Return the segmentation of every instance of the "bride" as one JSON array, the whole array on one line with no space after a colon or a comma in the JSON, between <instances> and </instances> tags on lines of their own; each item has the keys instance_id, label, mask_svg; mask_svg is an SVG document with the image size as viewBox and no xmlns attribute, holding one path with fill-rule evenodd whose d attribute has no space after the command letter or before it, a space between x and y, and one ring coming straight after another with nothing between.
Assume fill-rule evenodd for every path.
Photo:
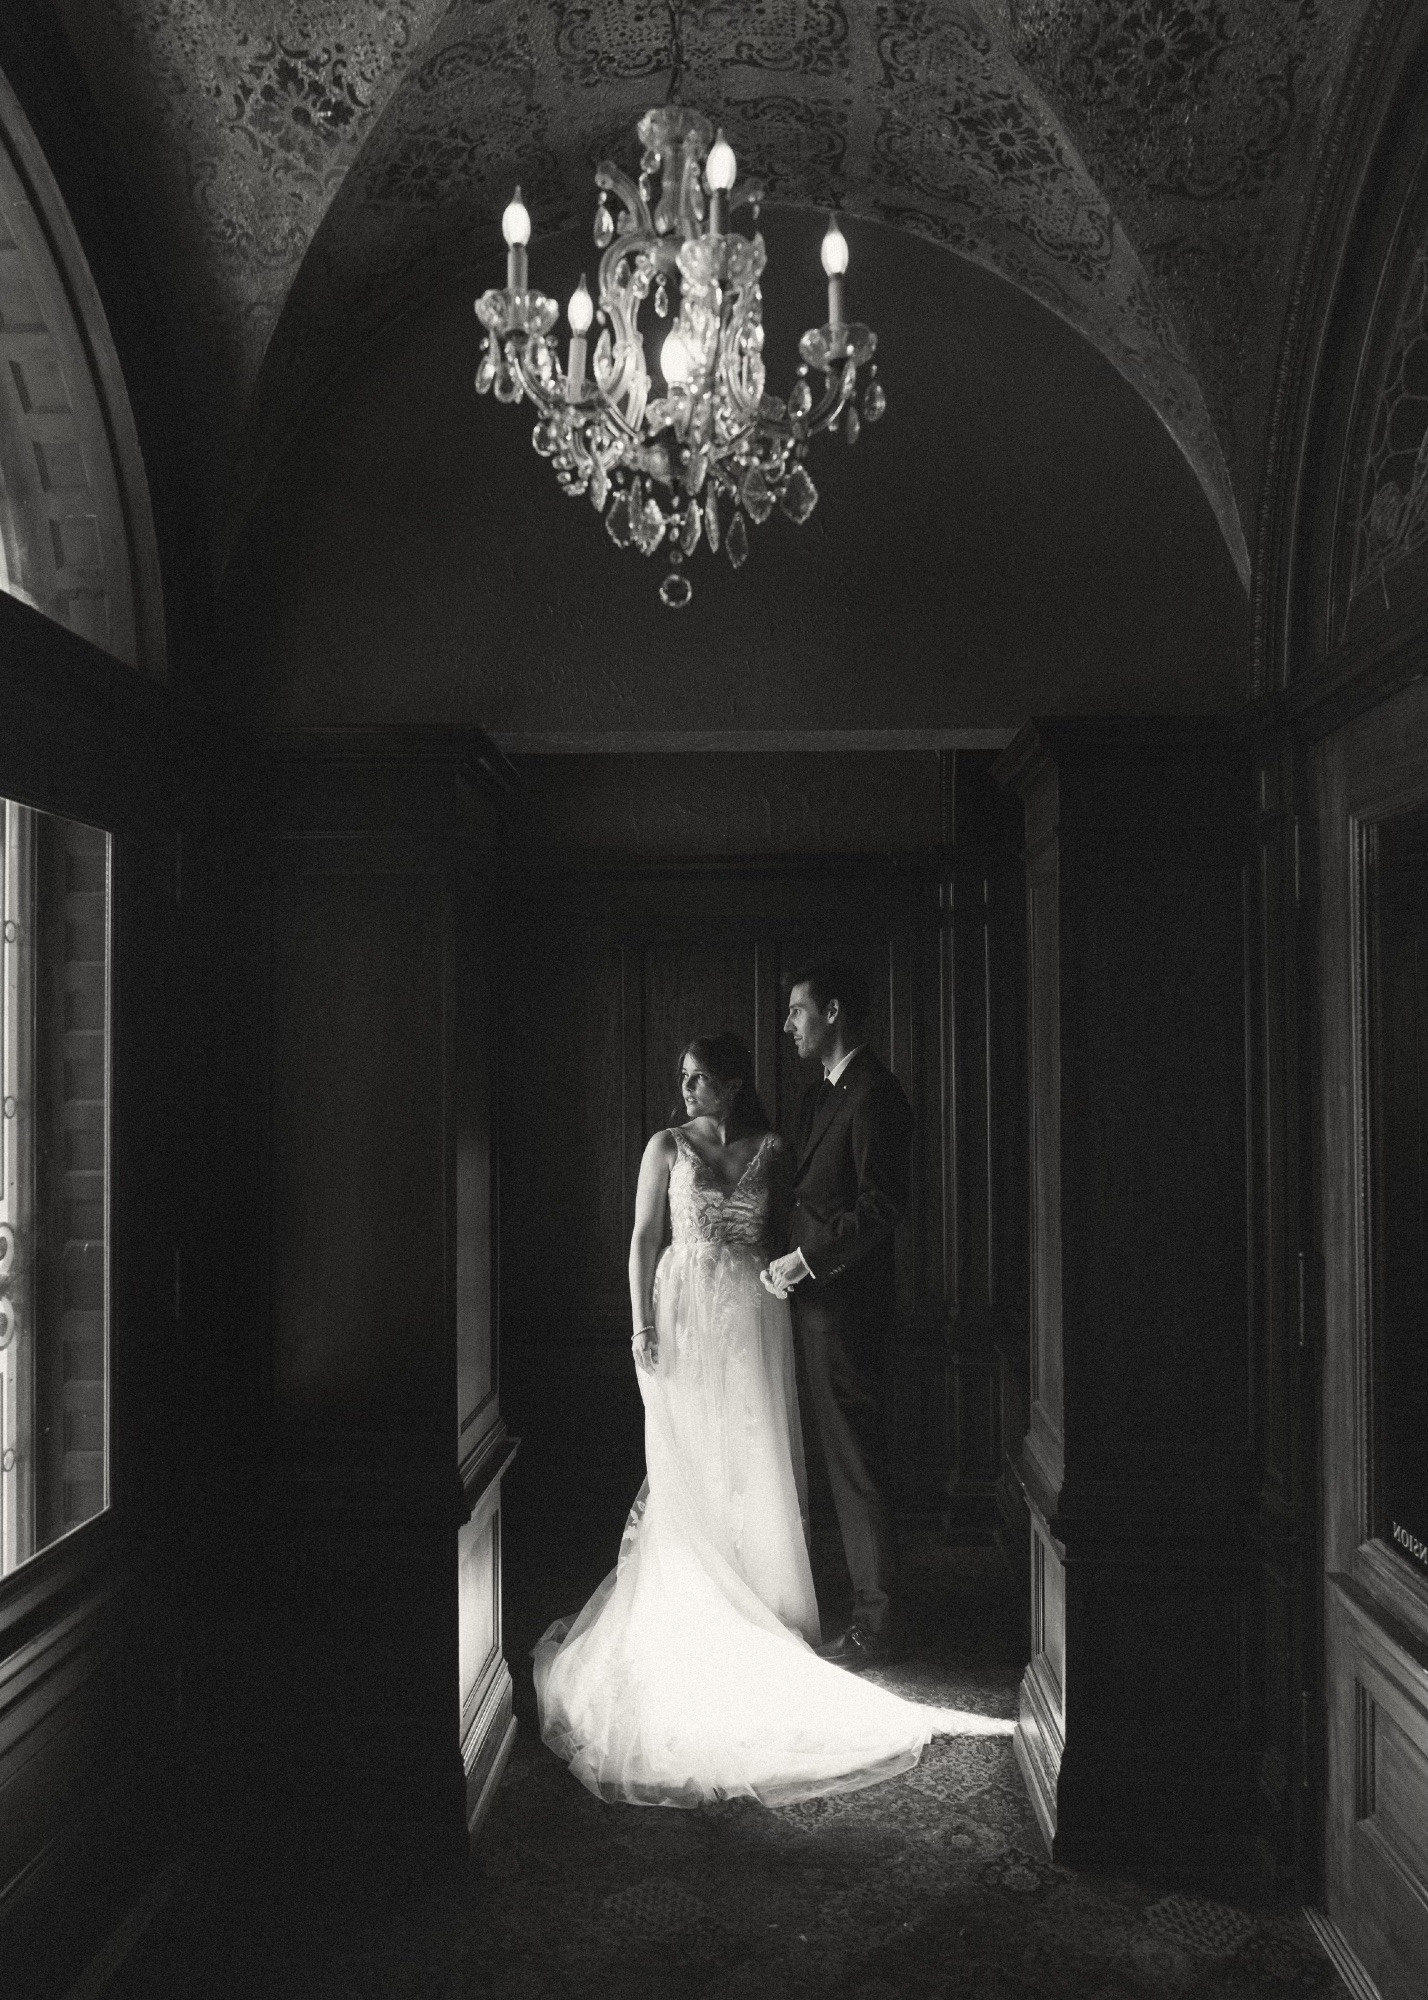
<instances>
[{"instance_id":1,"label":"bride","mask_svg":"<svg viewBox=\"0 0 1428 2000\"><path fill-rule=\"evenodd\" d=\"M635 1359L645 1414L647 1476L625 1526L617 1564L573 1622L557 1621L535 1648L535 1681L543 1738L590 1791L609 1801L686 1806L739 1795L778 1805L875 1783L912 1767L934 1732L1007 1733L1011 1724L911 1703L818 1657L819 1622L806 1542L806 1494L789 1307L759 1284L759 1272L780 1245L789 1202L790 1161L752 1086L749 1052L735 1036L723 1035L693 1041L682 1056L680 1082L688 1123L655 1133L642 1156L630 1257ZM674 1241L660 1255L667 1200Z\"/></svg>"}]
</instances>

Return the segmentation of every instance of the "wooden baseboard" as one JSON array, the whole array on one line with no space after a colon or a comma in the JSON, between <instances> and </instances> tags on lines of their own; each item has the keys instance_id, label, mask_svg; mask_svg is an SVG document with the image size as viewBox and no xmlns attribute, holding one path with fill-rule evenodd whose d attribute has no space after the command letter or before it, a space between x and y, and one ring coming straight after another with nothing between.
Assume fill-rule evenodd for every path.
<instances>
[{"instance_id":1,"label":"wooden baseboard","mask_svg":"<svg viewBox=\"0 0 1428 2000\"><path fill-rule=\"evenodd\" d=\"M1305 1906L1304 1915L1311 1930L1354 2000L1382 2000L1378 1986L1364 1967L1340 1929L1324 1912Z\"/></svg>"},{"instance_id":2,"label":"wooden baseboard","mask_svg":"<svg viewBox=\"0 0 1428 2000\"><path fill-rule=\"evenodd\" d=\"M513 1710L514 1689L508 1667L503 1659L467 1735L462 1751L466 1793L466 1818L468 1839L474 1840L485 1817L516 1738L517 1726Z\"/></svg>"},{"instance_id":3,"label":"wooden baseboard","mask_svg":"<svg viewBox=\"0 0 1428 2000\"><path fill-rule=\"evenodd\" d=\"M518 1734L518 1723L515 1716L511 1715L475 1801L468 1809L468 1839L474 1842L489 1811Z\"/></svg>"}]
</instances>

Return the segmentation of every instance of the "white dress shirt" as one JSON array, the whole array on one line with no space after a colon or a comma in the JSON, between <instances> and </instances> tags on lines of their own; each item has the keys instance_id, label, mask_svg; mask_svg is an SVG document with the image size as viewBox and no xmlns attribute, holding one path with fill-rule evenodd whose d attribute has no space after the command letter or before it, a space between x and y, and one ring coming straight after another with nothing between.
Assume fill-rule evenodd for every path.
<instances>
[{"instance_id":1,"label":"white dress shirt","mask_svg":"<svg viewBox=\"0 0 1428 2000\"><path fill-rule=\"evenodd\" d=\"M829 1069L825 1071L826 1079L829 1084L836 1085L843 1073L856 1055L860 1053L864 1045L859 1045L846 1052L842 1058Z\"/></svg>"}]
</instances>

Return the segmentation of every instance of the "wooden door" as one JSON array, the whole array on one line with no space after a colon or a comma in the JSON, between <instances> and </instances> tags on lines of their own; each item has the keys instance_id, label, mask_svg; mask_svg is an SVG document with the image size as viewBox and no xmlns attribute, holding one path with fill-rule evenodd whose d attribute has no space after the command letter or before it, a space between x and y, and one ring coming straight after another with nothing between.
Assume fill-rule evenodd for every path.
<instances>
[{"instance_id":1,"label":"wooden door","mask_svg":"<svg viewBox=\"0 0 1428 2000\"><path fill-rule=\"evenodd\" d=\"M1321 1191L1325 1292L1324 1407L1328 1753L1326 1871L1329 1914L1386 2000L1410 2000L1428 1983L1428 1449L1428 1001L1428 690L1421 681L1320 747L1317 776L1322 848Z\"/></svg>"}]
</instances>

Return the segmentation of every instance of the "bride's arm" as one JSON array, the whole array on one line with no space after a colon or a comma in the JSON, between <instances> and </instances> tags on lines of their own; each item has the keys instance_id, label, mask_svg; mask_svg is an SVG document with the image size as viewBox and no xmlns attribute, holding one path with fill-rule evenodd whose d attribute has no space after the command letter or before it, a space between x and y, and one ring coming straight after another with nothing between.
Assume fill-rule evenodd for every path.
<instances>
[{"instance_id":1,"label":"bride's arm","mask_svg":"<svg viewBox=\"0 0 1428 2000\"><path fill-rule=\"evenodd\" d=\"M653 1366L657 1358L653 1302L654 1277L662 1245L669 1175L675 1152L675 1142L671 1133L667 1129L652 1136L643 1153L636 1195L634 1224L629 1255L629 1276L633 1326L632 1343L637 1364Z\"/></svg>"}]
</instances>

